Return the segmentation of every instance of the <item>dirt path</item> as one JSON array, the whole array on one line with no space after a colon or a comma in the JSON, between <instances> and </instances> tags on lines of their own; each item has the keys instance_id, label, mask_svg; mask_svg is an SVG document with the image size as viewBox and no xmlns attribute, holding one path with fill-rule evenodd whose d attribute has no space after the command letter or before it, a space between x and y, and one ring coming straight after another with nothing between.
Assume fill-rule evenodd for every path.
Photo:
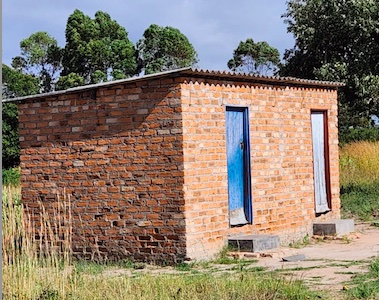
<instances>
[{"instance_id":1,"label":"dirt path","mask_svg":"<svg viewBox=\"0 0 379 300\"><path fill-rule=\"evenodd\" d=\"M315 289L329 290L333 292L341 290L344 286L348 286L351 279L354 274L366 272L373 258L378 257L379 253L379 228L370 226L367 224L359 224L355 226L355 232L341 238L318 239L312 238L308 245L300 249L284 248L271 252L272 257L267 257L259 258L256 265L264 267L270 270L276 270L292 278L298 278L304 280L310 288ZM304 255L307 260L292 262L284 262L282 258L294 255Z\"/></svg>"},{"instance_id":2,"label":"dirt path","mask_svg":"<svg viewBox=\"0 0 379 300\"><path fill-rule=\"evenodd\" d=\"M245 253L238 253L240 259L255 259L250 263L244 264L243 268L247 269L261 267L268 271L273 271L278 272L290 279L302 279L312 290L324 290L329 292L334 299L344 299L341 291L344 286L351 287L350 279L356 274L367 272L369 266L373 259L379 256L379 228L371 226L368 224L355 224L355 232L343 237L315 238L314 236L305 247L299 248L281 248L266 252L261 255L266 257L253 258L257 254ZM140 269L110 269L103 274L109 276L114 276L140 274L179 274L186 270L182 270L172 267L168 267L162 268L157 266L147 265ZM232 264L218 264L215 262L211 262L205 266L201 263L190 266L188 271L204 272L213 274L234 273L237 267ZM305 260L290 262L283 261L283 258L291 256L304 256ZM229 253L232 256L237 254Z\"/></svg>"}]
</instances>

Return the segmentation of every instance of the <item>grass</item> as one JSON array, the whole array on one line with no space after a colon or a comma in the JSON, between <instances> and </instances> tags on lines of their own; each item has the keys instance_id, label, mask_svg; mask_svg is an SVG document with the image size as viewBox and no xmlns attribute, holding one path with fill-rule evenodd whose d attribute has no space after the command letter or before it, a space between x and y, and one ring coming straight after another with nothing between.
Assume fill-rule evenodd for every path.
<instances>
[{"instance_id":1,"label":"grass","mask_svg":"<svg viewBox=\"0 0 379 300\"><path fill-rule=\"evenodd\" d=\"M348 299L379 299L379 258L376 258L371 264L368 273L362 274L357 274L353 279L351 283L352 287L347 292Z\"/></svg>"},{"instance_id":2,"label":"grass","mask_svg":"<svg viewBox=\"0 0 379 300\"><path fill-rule=\"evenodd\" d=\"M37 299L41 300L80 299L183 299L255 299L259 300L276 299L320 299L320 294L309 290L302 281L284 279L283 273L269 272L261 267L253 266L254 261L247 261L226 256L228 249L224 249L215 260L197 265L192 263L177 265L174 269L178 274L150 275L147 265L126 260L116 264L73 261L71 257L70 222L69 200L62 196L62 201L53 215L48 215L41 204L41 212L44 221L38 234L44 238L40 240L34 239L35 233L31 230L30 221L25 217L20 198L20 187L15 185L3 187L2 210L3 225L2 230L2 285L3 299ZM379 143L368 143L360 142L344 146L341 150L341 194L343 215L374 222L379 219ZM379 258L371 264L369 273L355 276L351 287L345 291L347 297L353 299L379 299ZM308 236L293 245L300 247L309 243ZM65 216L58 223L63 225L56 226L55 218ZM220 272L222 264L228 266L227 272ZM115 272L115 268L124 272ZM201 267L209 269L204 271Z\"/></svg>"},{"instance_id":3,"label":"grass","mask_svg":"<svg viewBox=\"0 0 379 300\"><path fill-rule=\"evenodd\" d=\"M355 142L344 146L340 149L340 175L342 216L346 218L352 217L359 220L371 222L374 225L379 224L379 142ZM377 258L371 263L368 274L357 274L350 283L352 287L345 291L348 299L379 299L379 258Z\"/></svg>"},{"instance_id":4,"label":"grass","mask_svg":"<svg viewBox=\"0 0 379 300\"><path fill-rule=\"evenodd\" d=\"M70 206L70 200L62 196L62 200L55 211L50 215L43 209L42 202L40 209L44 221L39 232L43 239L37 241L30 225L31 221L26 218L20 199L20 188L16 186L3 187L2 194L2 218L3 222L2 233L3 237L2 242L2 294L2 299L19 299L52 300L75 299L85 300L90 299L133 299L137 300L148 299L222 299L255 299L259 300L276 299L319 299L318 293L310 291L301 281L293 280L287 280L277 274L267 273L263 268L254 266L250 268L246 264L255 262L227 258L225 249L215 261L208 262L208 266L224 263L230 265L229 270L234 272L202 271L194 264L182 264L175 267L177 274L152 275L145 264L136 263L127 260L116 263L104 263L100 264L95 262L73 261L71 257L70 223L71 213L64 210ZM60 218L57 228L55 220ZM64 237L62 242L62 232Z\"/></svg>"},{"instance_id":5,"label":"grass","mask_svg":"<svg viewBox=\"0 0 379 300\"><path fill-rule=\"evenodd\" d=\"M18 167L14 167L16 168L4 169L2 171L2 184L4 185L19 186L20 184L21 175L20 172L20 168Z\"/></svg>"},{"instance_id":6,"label":"grass","mask_svg":"<svg viewBox=\"0 0 379 300\"><path fill-rule=\"evenodd\" d=\"M353 185L365 185L375 183L379 181L379 142L356 142L343 146L340 150L340 183L342 187L347 187Z\"/></svg>"},{"instance_id":7,"label":"grass","mask_svg":"<svg viewBox=\"0 0 379 300\"><path fill-rule=\"evenodd\" d=\"M291 242L289 245L289 247L298 249L303 248L309 245L310 243L310 238L308 234L306 234L302 239L295 241Z\"/></svg>"},{"instance_id":8,"label":"grass","mask_svg":"<svg viewBox=\"0 0 379 300\"><path fill-rule=\"evenodd\" d=\"M224 247L212 262L212 263L217 264L227 265L231 264L235 264L244 265L249 264L253 262L255 262L258 260L249 260L249 261L237 258L238 257L234 257L228 256L228 252L232 251L236 251L236 249L234 249L228 246L227 246L225 247Z\"/></svg>"},{"instance_id":9,"label":"grass","mask_svg":"<svg viewBox=\"0 0 379 300\"><path fill-rule=\"evenodd\" d=\"M340 177L341 193L342 215L345 218L355 218L364 221L369 221L374 222L379 219L379 142L355 142L342 147L340 151Z\"/></svg>"},{"instance_id":10,"label":"grass","mask_svg":"<svg viewBox=\"0 0 379 300\"><path fill-rule=\"evenodd\" d=\"M70 284L71 280L70 274L71 258L69 226L66 226L69 220L62 220L64 214L49 216L45 214L38 235L42 238L38 240L35 239L36 234L30 225L31 221L25 217L23 208L20 202L20 187L9 186L2 189L2 265L3 284L2 287L3 299L60 299L53 295L59 295L64 299L67 295L67 288ZM51 220L58 220L62 224L62 228L53 228ZM66 235L66 240L62 241L59 237Z\"/></svg>"}]
</instances>

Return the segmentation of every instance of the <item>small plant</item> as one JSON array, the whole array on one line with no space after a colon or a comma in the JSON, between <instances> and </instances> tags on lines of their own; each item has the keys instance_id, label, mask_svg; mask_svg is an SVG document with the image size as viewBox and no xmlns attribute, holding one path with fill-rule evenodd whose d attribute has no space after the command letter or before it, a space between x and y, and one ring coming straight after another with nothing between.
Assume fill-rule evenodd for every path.
<instances>
[{"instance_id":1,"label":"small plant","mask_svg":"<svg viewBox=\"0 0 379 300\"><path fill-rule=\"evenodd\" d=\"M15 187L20 185L20 179L21 177L20 172L20 168L16 167L18 168L3 169L2 172L2 184L5 186L13 186Z\"/></svg>"},{"instance_id":2,"label":"small plant","mask_svg":"<svg viewBox=\"0 0 379 300\"><path fill-rule=\"evenodd\" d=\"M352 243L350 242L352 241L350 237L346 235L342 236L342 241L346 244Z\"/></svg>"},{"instance_id":3,"label":"small plant","mask_svg":"<svg viewBox=\"0 0 379 300\"><path fill-rule=\"evenodd\" d=\"M89 261L85 261L81 260L74 263L75 271L78 273L82 273L92 275L97 275L102 273L107 266L105 264Z\"/></svg>"},{"instance_id":4,"label":"small plant","mask_svg":"<svg viewBox=\"0 0 379 300\"><path fill-rule=\"evenodd\" d=\"M223 247L219 254L217 255L215 260L212 261L213 263L218 264L235 264L241 262L241 260L235 257L231 257L227 254L231 251L232 251L236 250L228 246L224 246L226 247Z\"/></svg>"},{"instance_id":5,"label":"small plant","mask_svg":"<svg viewBox=\"0 0 379 300\"><path fill-rule=\"evenodd\" d=\"M39 300L56 300L60 299L59 294L57 290L47 289L46 289L36 298Z\"/></svg>"},{"instance_id":6,"label":"small plant","mask_svg":"<svg viewBox=\"0 0 379 300\"><path fill-rule=\"evenodd\" d=\"M179 271L191 271L191 270L194 266L195 265L192 261L192 263L181 262L183 263L180 263L176 265L175 264L175 269Z\"/></svg>"},{"instance_id":7,"label":"small plant","mask_svg":"<svg viewBox=\"0 0 379 300\"><path fill-rule=\"evenodd\" d=\"M307 234L300 240L298 240L290 243L289 246L289 247L294 248L301 248L305 247L310 244L310 239L308 234Z\"/></svg>"}]
</instances>

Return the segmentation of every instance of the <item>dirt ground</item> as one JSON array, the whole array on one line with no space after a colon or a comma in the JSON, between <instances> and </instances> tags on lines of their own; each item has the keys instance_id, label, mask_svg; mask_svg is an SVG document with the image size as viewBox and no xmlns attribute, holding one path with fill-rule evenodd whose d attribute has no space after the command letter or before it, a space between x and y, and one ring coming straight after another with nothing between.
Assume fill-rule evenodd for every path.
<instances>
[{"instance_id":1,"label":"dirt ground","mask_svg":"<svg viewBox=\"0 0 379 300\"><path fill-rule=\"evenodd\" d=\"M333 293L340 291L344 286L349 289L349 282L354 274L367 272L369 264L379 255L379 228L363 223L355 225L355 231L348 235L340 237L331 237L327 238L319 237L313 237L306 246L297 249L291 248L281 248L266 253L268 257L258 258L256 265L264 267L270 270L275 270L280 271L287 276L304 280L311 289L329 290ZM295 255L305 256L305 260L293 262L283 262L283 258Z\"/></svg>"},{"instance_id":2,"label":"dirt ground","mask_svg":"<svg viewBox=\"0 0 379 300\"><path fill-rule=\"evenodd\" d=\"M245 269L252 268L262 267L269 271L276 271L290 279L302 279L312 290L321 290L328 291L334 299L343 299L341 291L344 287L349 289L351 286L350 280L355 274L368 272L368 268L373 259L379 256L379 228L366 223L355 224L355 231L348 235L340 237L311 237L306 245L302 244L297 248L281 248L261 253L248 253L232 252L227 255L247 260L251 259L252 263L244 266ZM108 276L132 275L140 273L159 274L177 274L183 272L173 267L161 267L148 265L150 266L144 266L141 270L115 269L109 270L104 274ZM198 266L194 266L199 272L211 272L212 274L223 273L231 273L235 272L235 266L211 263L211 266L203 267L199 264ZM283 259L292 256L302 257L303 260L291 262L283 261Z\"/></svg>"}]
</instances>

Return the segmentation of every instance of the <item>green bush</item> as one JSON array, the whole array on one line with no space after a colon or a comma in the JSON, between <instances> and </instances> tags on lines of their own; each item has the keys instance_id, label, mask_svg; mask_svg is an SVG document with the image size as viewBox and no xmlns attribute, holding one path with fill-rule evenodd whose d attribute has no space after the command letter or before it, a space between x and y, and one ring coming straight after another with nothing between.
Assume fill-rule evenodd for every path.
<instances>
[{"instance_id":1,"label":"green bush","mask_svg":"<svg viewBox=\"0 0 379 300\"><path fill-rule=\"evenodd\" d=\"M14 103L3 103L2 108L2 167L6 169L13 168L20 164L20 148L18 126L19 128L17 105Z\"/></svg>"},{"instance_id":2,"label":"green bush","mask_svg":"<svg viewBox=\"0 0 379 300\"><path fill-rule=\"evenodd\" d=\"M339 139L340 143L340 145L344 145L348 143L360 141L370 141L372 142L379 141L379 127L372 127L368 128L350 128L345 131L340 131Z\"/></svg>"},{"instance_id":3,"label":"green bush","mask_svg":"<svg viewBox=\"0 0 379 300\"><path fill-rule=\"evenodd\" d=\"M20 169L18 168L11 168L9 169L3 169L2 172L2 184L5 185L18 186L20 183L21 176L20 173Z\"/></svg>"},{"instance_id":4,"label":"green bush","mask_svg":"<svg viewBox=\"0 0 379 300\"><path fill-rule=\"evenodd\" d=\"M352 183L348 185L341 186L341 204L342 214L344 218L350 218L352 217L364 221L374 221L379 220L379 181L371 183L362 183L356 184Z\"/></svg>"}]
</instances>

